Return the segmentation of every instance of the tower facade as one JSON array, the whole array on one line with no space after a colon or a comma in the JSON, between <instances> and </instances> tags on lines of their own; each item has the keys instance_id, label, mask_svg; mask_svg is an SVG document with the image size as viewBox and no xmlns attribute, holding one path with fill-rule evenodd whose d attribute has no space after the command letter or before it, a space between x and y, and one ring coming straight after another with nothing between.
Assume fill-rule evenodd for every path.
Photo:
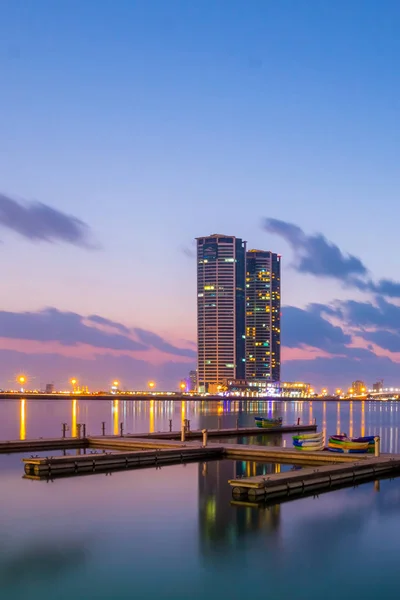
<instances>
[{"instance_id":1,"label":"tower facade","mask_svg":"<svg viewBox=\"0 0 400 600\"><path fill-rule=\"evenodd\" d=\"M246 242L233 236L214 234L210 236L197 238L197 318L198 340L198 391L214 393L227 379L245 379L245 295L246 263Z\"/></svg>"},{"instance_id":2,"label":"tower facade","mask_svg":"<svg viewBox=\"0 0 400 600\"><path fill-rule=\"evenodd\" d=\"M261 381L280 381L280 368L281 364L280 349L281 283L281 256L269 251L249 250L246 255L246 379Z\"/></svg>"}]
</instances>

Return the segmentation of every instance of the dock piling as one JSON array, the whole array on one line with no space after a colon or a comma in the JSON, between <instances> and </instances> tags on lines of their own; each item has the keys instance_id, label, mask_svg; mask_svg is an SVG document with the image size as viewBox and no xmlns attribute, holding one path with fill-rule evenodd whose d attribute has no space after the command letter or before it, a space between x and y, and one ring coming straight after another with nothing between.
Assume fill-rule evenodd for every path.
<instances>
[{"instance_id":1,"label":"dock piling","mask_svg":"<svg viewBox=\"0 0 400 600\"><path fill-rule=\"evenodd\" d=\"M169 431L172 432L172 419L169 419Z\"/></svg>"},{"instance_id":2,"label":"dock piling","mask_svg":"<svg viewBox=\"0 0 400 600\"><path fill-rule=\"evenodd\" d=\"M83 438L86 438L86 424L83 424L82 427L82 434Z\"/></svg>"},{"instance_id":3,"label":"dock piling","mask_svg":"<svg viewBox=\"0 0 400 600\"><path fill-rule=\"evenodd\" d=\"M202 431L203 437L203 447L206 447L207 445L208 434L208 430L207 429L203 429Z\"/></svg>"},{"instance_id":4,"label":"dock piling","mask_svg":"<svg viewBox=\"0 0 400 600\"><path fill-rule=\"evenodd\" d=\"M106 423L104 422L102 422L102 436L105 436L105 427Z\"/></svg>"},{"instance_id":5,"label":"dock piling","mask_svg":"<svg viewBox=\"0 0 400 600\"><path fill-rule=\"evenodd\" d=\"M374 438L375 444L375 457L379 457L380 455L380 438L381 437L377 436Z\"/></svg>"},{"instance_id":6,"label":"dock piling","mask_svg":"<svg viewBox=\"0 0 400 600\"><path fill-rule=\"evenodd\" d=\"M81 437L81 429L82 425L81 424L77 424L76 428L77 430L77 438L80 439Z\"/></svg>"},{"instance_id":7,"label":"dock piling","mask_svg":"<svg viewBox=\"0 0 400 600\"><path fill-rule=\"evenodd\" d=\"M66 438L66 432L68 429L67 423L62 423L62 438Z\"/></svg>"},{"instance_id":8,"label":"dock piling","mask_svg":"<svg viewBox=\"0 0 400 600\"><path fill-rule=\"evenodd\" d=\"M186 427L185 420L182 424L181 431L181 441L184 442L185 442L186 436Z\"/></svg>"},{"instance_id":9,"label":"dock piling","mask_svg":"<svg viewBox=\"0 0 400 600\"><path fill-rule=\"evenodd\" d=\"M120 437L123 437L123 424L121 421L120 426Z\"/></svg>"},{"instance_id":10,"label":"dock piling","mask_svg":"<svg viewBox=\"0 0 400 600\"><path fill-rule=\"evenodd\" d=\"M187 433L190 433L190 421L189 419L185 420L187 421Z\"/></svg>"},{"instance_id":11,"label":"dock piling","mask_svg":"<svg viewBox=\"0 0 400 600\"><path fill-rule=\"evenodd\" d=\"M297 421L297 425L300 425L300 417L298 417Z\"/></svg>"}]
</instances>

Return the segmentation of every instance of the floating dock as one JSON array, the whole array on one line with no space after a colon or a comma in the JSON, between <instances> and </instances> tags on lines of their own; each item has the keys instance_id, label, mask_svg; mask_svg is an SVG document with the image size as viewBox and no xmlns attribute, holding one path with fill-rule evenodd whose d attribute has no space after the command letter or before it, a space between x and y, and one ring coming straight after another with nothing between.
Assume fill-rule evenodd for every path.
<instances>
[{"instance_id":1,"label":"floating dock","mask_svg":"<svg viewBox=\"0 0 400 600\"><path fill-rule=\"evenodd\" d=\"M354 462L354 456L351 464L339 464L308 468L271 475L265 475L228 481L232 488L232 494L235 499L247 499L251 501L267 501L299 496L311 493L316 493L340 487L352 486L359 483L373 480L385 476L393 476L400 473L400 456L383 455L379 457L361 459Z\"/></svg>"},{"instance_id":2,"label":"floating dock","mask_svg":"<svg viewBox=\"0 0 400 600\"><path fill-rule=\"evenodd\" d=\"M35 458L23 459L25 466L25 475L37 478L51 478L68 475L74 475L132 468L146 466L160 466L168 464L203 460L213 458L221 458L224 450L220 447L182 446L168 449L142 450L111 453L93 453L77 456L66 456L46 458Z\"/></svg>"},{"instance_id":3,"label":"floating dock","mask_svg":"<svg viewBox=\"0 0 400 600\"><path fill-rule=\"evenodd\" d=\"M77 449L82 448L87 448L89 445L87 439L77 438L38 438L40 439L28 440L22 440L0 441L0 454L6 454L26 452L61 450Z\"/></svg>"},{"instance_id":4,"label":"floating dock","mask_svg":"<svg viewBox=\"0 0 400 600\"><path fill-rule=\"evenodd\" d=\"M313 432L317 430L317 425L315 424L284 425L279 427L259 428L261 427L244 427L207 429L208 437L243 437L253 435L282 434L308 432ZM175 431L173 432L163 432L144 434L129 434L123 437L137 437L155 439L180 439L181 432ZM202 439L202 430L188 430L186 433L186 439Z\"/></svg>"},{"instance_id":5,"label":"floating dock","mask_svg":"<svg viewBox=\"0 0 400 600\"><path fill-rule=\"evenodd\" d=\"M0 441L0 453L30 452L39 451L63 450L79 448L100 447L106 446L95 446L93 440L132 440L138 438L145 440L180 440L181 436L181 431L170 431L168 432L140 433L136 434L125 434L122 436L96 436L81 438L74 437L74 438L65 437L61 438L42 438L31 440L22 440ZM286 425L281 427L265 428L251 427L208 430L208 437L243 437L253 435L259 435L316 431L317 424L305 425L300 424L298 425ZM188 430L185 435L187 440L202 439L202 430Z\"/></svg>"}]
</instances>

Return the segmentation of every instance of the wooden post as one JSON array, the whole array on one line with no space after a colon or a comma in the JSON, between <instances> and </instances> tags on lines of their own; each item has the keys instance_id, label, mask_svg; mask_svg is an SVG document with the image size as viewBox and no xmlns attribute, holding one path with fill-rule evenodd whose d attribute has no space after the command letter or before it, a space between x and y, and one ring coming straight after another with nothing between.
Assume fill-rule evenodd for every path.
<instances>
[{"instance_id":1,"label":"wooden post","mask_svg":"<svg viewBox=\"0 0 400 600\"><path fill-rule=\"evenodd\" d=\"M172 419L169 419L169 431L172 432Z\"/></svg>"},{"instance_id":2,"label":"wooden post","mask_svg":"<svg viewBox=\"0 0 400 600\"><path fill-rule=\"evenodd\" d=\"M185 442L186 427L185 422L182 423L181 432L181 441L184 442Z\"/></svg>"},{"instance_id":3,"label":"wooden post","mask_svg":"<svg viewBox=\"0 0 400 600\"><path fill-rule=\"evenodd\" d=\"M191 420L187 419L187 432L190 433L190 421Z\"/></svg>"},{"instance_id":4,"label":"wooden post","mask_svg":"<svg viewBox=\"0 0 400 600\"><path fill-rule=\"evenodd\" d=\"M207 429L203 429L202 431L203 437L203 447L206 447L207 445L208 434L208 430Z\"/></svg>"},{"instance_id":5,"label":"wooden post","mask_svg":"<svg viewBox=\"0 0 400 600\"><path fill-rule=\"evenodd\" d=\"M102 422L102 436L105 436L105 427L106 423L104 422Z\"/></svg>"},{"instance_id":6,"label":"wooden post","mask_svg":"<svg viewBox=\"0 0 400 600\"><path fill-rule=\"evenodd\" d=\"M68 423L62 423L62 438L66 438L67 424Z\"/></svg>"},{"instance_id":7,"label":"wooden post","mask_svg":"<svg viewBox=\"0 0 400 600\"><path fill-rule=\"evenodd\" d=\"M298 417L297 422L298 427L300 424L300 417Z\"/></svg>"},{"instance_id":8,"label":"wooden post","mask_svg":"<svg viewBox=\"0 0 400 600\"><path fill-rule=\"evenodd\" d=\"M379 457L380 455L380 438L381 437L377 436L374 438L375 444L375 457Z\"/></svg>"},{"instance_id":9,"label":"wooden post","mask_svg":"<svg viewBox=\"0 0 400 600\"><path fill-rule=\"evenodd\" d=\"M80 439L81 437L81 429L82 425L81 424L77 424L76 429L77 427L77 438Z\"/></svg>"},{"instance_id":10,"label":"wooden post","mask_svg":"<svg viewBox=\"0 0 400 600\"><path fill-rule=\"evenodd\" d=\"M82 427L82 432L83 432L82 434L83 438L86 438L86 424L83 424Z\"/></svg>"},{"instance_id":11,"label":"wooden post","mask_svg":"<svg viewBox=\"0 0 400 600\"><path fill-rule=\"evenodd\" d=\"M120 437L123 437L123 424L121 421L120 426Z\"/></svg>"}]
</instances>

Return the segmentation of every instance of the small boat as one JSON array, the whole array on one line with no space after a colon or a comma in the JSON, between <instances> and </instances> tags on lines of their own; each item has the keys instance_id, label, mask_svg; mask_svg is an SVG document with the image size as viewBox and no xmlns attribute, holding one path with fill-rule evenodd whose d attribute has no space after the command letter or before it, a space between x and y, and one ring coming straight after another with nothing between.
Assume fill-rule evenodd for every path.
<instances>
[{"instance_id":1,"label":"small boat","mask_svg":"<svg viewBox=\"0 0 400 600\"><path fill-rule=\"evenodd\" d=\"M320 433L298 435L292 436L293 445L296 450L305 451L320 451L324 449L324 437L322 432L318 432Z\"/></svg>"},{"instance_id":2,"label":"small boat","mask_svg":"<svg viewBox=\"0 0 400 600\"><path fill-rule=\"evenodd\" d=\"M337 452L358 453L364 453L368 452L369 448L369 441L359 441L353 438L349 438L343 434L339 435L330 436L328 444L328 450Z\"/></svg>"},{"instance_id":3,"label":"small boat","mask_svg":"<svg viewBox=\"0 0 400 600\"><path fill-rule=\"evenodd\" d=\"M318 442L320 443L302 445L294 444L294 448L299 451L310 451L308 452L316 451L320 451L324 450L324 446L323 442Z\"/></svg>"},{"instance_id":4,"label":"small boat","mask_svg":"<svg viewBox=\"0 0 400 600\"><path fill-rule=\"evenodd\" d=\"M282 426L282 417L274 419L273 418L255 417L256 426L262 428L278 427Z\"/></svg>"},{"instance_id":5,"label":"small boat","mask_svg":"<svg viewBox=\"0 0 400 600\"><path fill-rule=\"evenodd\" d=\"M355 454L366 453L368 452L368 446L365 448L346 448L346 447L328 443L328 449L330 452L343 453Z\"/></svg>"},{"instance_id":6,"label":"small boat","mask_svg":"<svg viewBox=\"0 0 400 600\"><path fill-rule=\"evenodd\" d=\"M307 441L318 440L322 438L324 433L320 432L319 433L305 434L298 435L292 436L293 441Z\"/></svg>"}]
</instances>

